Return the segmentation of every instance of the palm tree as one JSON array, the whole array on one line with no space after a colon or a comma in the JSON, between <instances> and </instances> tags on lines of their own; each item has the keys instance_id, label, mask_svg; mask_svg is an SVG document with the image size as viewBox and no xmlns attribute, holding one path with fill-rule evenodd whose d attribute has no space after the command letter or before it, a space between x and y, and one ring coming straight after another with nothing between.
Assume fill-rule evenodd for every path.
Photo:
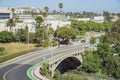
<instances>
[{"instance_id":1,"label":"palm tree","mask_svg":"<svg viewBox=\"0 0 120 80\"><path fill-rule=\"evenodd\" d=\"M44 12L40 11L41 15L43 16L44 20L43 33L43 40L44 42L45 34L45 30L46 28L45 23L45 19L47 16L47 14L49 10L50 9L46 6L44 9ZM46 20L46 22L47 22L47 21Z\"/></svg>"},{"instance_id":2,"label":"palm tree","mask_svg":"<svg viewBox=\"0 0 120 80\"><path fill-rule=\"evenodd\" d=\"M49 9L46 5L44 9L47 14L49 10Z\"/></svg>"},{"instance_id":3,"label":"palm tree","mask_svg":"<svg viewBox=\"0 0 120 80\"><path fill-rule=\"evenodd\" d=\"M9 19L7 22L7 27L10 27L10 32L12 32L12 27L16 26L15 25L15 21L13 19Z\"/></svg>"},{"instance_id":4,"label":"palm tree","mask_svg":"<svg viewBox=\"0 0 120 80\"><path fill-rule=\"evenodd\" d=\"M45 30L48 30L47 18L48 13L49 9L46 5L44 9L46 13L46 17L45 15L46 19L46 27L44 28L45 33L46 31Z\"/></svg>"},{"instance_id":5,"label":"palm tree","mask_svg":"<svg viewBox=\"0 0 120 80\"><path fill-rule=\"evenodd\" d=\"M46 17L45 15L46 18L48 14L49 8L46 6L44 9L46 13ZM47 22L47 18L46 19L46 24Z\"/></svg>"},{"instance_id":6,"label":"palm tree","mask_svg":"<svg viewBox=\"0 0 120 80\"><path fill-rule=\"evenodd\" d=\"M63 5L63 3L59 3L59 5L58 5L60 9L59 16L59 21L58 28L60 24L60 15L62 11Z\"/></svg>"},{"instance_id":7,"label":"palm tree","mask_svg":"<svg viewBox=\"0 0 120 80\"><path fill-rule=\"evenodd\" d=\"M59 5L58 5L60 9L60 13L61 11L62 13L63 3L59 3Z\"/></svg>"},{"instance_id":8,"label":"palm tree","mask_svg":"<svg viewBox=\"0 0 120 80\"><path fill-rule=\"evenodd\" d=\"M111 20L110 13L107 11L103 11L103 15L105 18L105 22L110 22Z\"/></svg>"},{"instance_id":9,"label":"palm tree","mask_svg":"<svg viewBox=\"0 0 120 80\"><path fill-rule=\"evenodd\" d=\"M60 15L62 11L63 5L63 3L59 3L58 6L60 8L59 17L59 23L57 28L58 28L57 38L58 40L58 49L60 47L59 42L58 36L59 34L58 35L59 31L60 21Z\"/></svg>"},{"instance_id":10,"label":"palm tree","mask_svg":"<svg viewBox=\"0 0 120 80\"><path fill-rule=\"evenodd\" d=\"M53 14L56 14L56 10L53 10Z\"/></svg>"},{"instance_id":11,"label":"palm tree","mask_svg":"<svg viewBox=\"0 0 120 80\"><path fill-rule=\"evenodd\" d=\"M35 18L34 13L35 12L31 11L31 15L34 20Z\"/></svg>"},{"instance_id":12,"label":"palm tree","mask_svg":"<svg viewBox=\"0 0 120 80\"><path fill-rule=\"evenodd\" d=\"M11 8L12 16L12 18L13 20L15 16L14 15L15 9L13 8Z\"/></svg>"},{"instance_id":13,"label":"palm tree","mask_svg":"<svg viewBox=\"0 0 120 80\"><path fill-rule=\"evenodd\" d=\"M10 32L12 32L12 26L13 28L16 24L14 18L15 18L14 11L15 13L15 9L13 8L11 8L12 16L12 18L8 20L6 25L8 26L6 27L10 27Z\"/></svg>"}]
</instances>

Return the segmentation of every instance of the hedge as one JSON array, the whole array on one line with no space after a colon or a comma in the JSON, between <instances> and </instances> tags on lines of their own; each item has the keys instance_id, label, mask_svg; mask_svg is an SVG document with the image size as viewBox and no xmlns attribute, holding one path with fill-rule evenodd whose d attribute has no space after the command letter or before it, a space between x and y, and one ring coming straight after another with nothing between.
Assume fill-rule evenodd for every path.
<instances>
[{"instance_id":1,"label":"hedge","mask_svg":"<svg viewBox=\"0 0 120 80\"><path fill-rule=\"evenodd\" d=\"M0 63L11 59L22 55L33 51L36 49L30 49L32 50L27 50L15 53L7 54L6 54L2 56L0 56Z\"/></svg>"}]
</instances>

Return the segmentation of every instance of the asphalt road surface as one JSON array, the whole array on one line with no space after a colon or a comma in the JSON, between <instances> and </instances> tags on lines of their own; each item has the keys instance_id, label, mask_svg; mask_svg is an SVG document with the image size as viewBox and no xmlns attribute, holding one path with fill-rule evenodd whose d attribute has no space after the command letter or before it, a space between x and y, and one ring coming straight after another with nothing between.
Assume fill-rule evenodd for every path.
<instances>
[{"instance_id":1,"label":"asphalt road surface","mask_svg":"<svg viewBox=\"0 0 120 80\"><path fill-rule=\"evenodd\" d=\"M72 45L65 47L54 49L53 50L51 49L37 50L39 51L32 52L22 56L15 58L4 63L0 63L0 80L30 80L27 75L27 71L29 68L37 63L38 63L44 60L45 59L50 58L51 56L52 54L52 56L60 54L64 54L66 52L71 52L75 50L76 48L79 49L77 48L81 49L85 47L86 45L87 47L87 44L83 46L77 45Z\"/></svg>"}]
</instances>

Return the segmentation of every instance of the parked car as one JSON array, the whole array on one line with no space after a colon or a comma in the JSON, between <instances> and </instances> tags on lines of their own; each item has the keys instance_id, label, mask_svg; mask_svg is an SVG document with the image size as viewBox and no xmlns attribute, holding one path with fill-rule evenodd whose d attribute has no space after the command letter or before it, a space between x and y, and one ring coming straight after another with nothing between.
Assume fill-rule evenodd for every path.
<instances>
[{"instance_id":1,"label":"parked car","mask_svg":"<svg viewBox=\"0 0 120 80\"><path fill-rule=\"evenodd\" d=\"M81 43L86 43L86 41L85 40L81 40Z\"/></svg>"},{"instance_id":2,"label":"parked car","mask_svg":"<svg viewBox=\"0 0 120 80\"><path fill-rule=\"evenodd\" d=\"M66 45L70 44L70 41L67 39L60 41L60 44L68 44Z\"/></svg>"}]
</instances>

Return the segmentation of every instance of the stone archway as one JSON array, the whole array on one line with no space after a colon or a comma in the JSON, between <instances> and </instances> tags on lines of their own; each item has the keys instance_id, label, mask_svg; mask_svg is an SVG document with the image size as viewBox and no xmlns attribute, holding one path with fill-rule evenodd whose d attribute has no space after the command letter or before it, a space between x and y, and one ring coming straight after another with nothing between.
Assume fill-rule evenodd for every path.
<instances>
[{"instance_id":1,"label":"stone archway","mask_svg":"<svg viewBox=\"0 0 120 80\"><path fill-rule=\"evenodd\" d=\"M62 73L67 72L69 70L75 69L79 66L81 65L81 61L76 57L69 57L61 61L57 67L55 68L57 69Z\"/></svg>"}]
</instances>

